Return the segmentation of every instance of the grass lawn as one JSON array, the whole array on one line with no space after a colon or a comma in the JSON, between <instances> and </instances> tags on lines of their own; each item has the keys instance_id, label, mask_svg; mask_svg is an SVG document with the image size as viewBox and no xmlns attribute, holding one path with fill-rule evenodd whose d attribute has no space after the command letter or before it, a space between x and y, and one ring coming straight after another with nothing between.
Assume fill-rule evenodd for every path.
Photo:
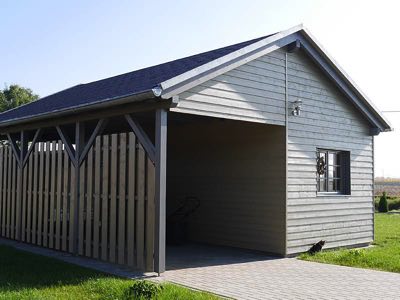
<instances>
[{"instance_id":1,"label":"grass lawn","mask_svg":"<svg viewBox=\"0 0 400 300\"><path fill-rule=\"evenodd\" d=\"M66 263L58 260L16 250L14 248L0 245L0 299L115 299L126 299L126 290L133 284L132 280L124 279L81 267ZM218 297L207 293L194 291L176 285L164 283L162 292L157 299L219 299Z\"/></svg>"},{"instance_id":2,"label":"grass lawn","mask_svg":"<svg viewBox=\"0 0 400 300\"><path fill-rule=\"evenodd\" d=\"M302 254L299 258L304 260L355 267L375 269L380 270L400 273L400 214L387 214L375 213L375 238L374 247L366 249L353 250L345 249L323 251L314 255Z\"/></svg>"}]
</instances>

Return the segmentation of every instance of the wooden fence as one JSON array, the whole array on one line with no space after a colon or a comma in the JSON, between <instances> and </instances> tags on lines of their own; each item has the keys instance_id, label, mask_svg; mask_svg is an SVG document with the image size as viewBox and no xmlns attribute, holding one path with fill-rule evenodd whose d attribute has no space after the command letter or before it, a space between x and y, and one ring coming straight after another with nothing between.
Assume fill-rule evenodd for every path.
<instances>
[{"instance_id":1,"label":"wooden fence","mask_svg":"<svg viewBox=\"0 0 400 300\"><path fill-rule=\"evenodd\" d=\"M23 170L20 169L10 146L0 147L0 236L49 248L74 253L74 238L78 244L78 254L89 257L120 264L125 264L138 269L152 271L154 251L154 224L155 172L154 165L133 133L122 133L97 137L86 158L80 167L80 185L76 187L74 183L75 169L61 141L37 142ZM79 205L78 236L74 237L74 207L77 203L75 189L79 188Z\"/></svg>"}]
</instances>

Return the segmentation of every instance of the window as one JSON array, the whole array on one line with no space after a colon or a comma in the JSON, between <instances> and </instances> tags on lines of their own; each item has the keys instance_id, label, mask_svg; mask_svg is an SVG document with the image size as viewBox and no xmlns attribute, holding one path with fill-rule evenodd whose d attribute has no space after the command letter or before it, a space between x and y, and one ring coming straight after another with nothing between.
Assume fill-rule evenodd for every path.
<instances>
[{"instance_id":1,"label":"window","mask_svg":"<svg viewBox=\"0 0 400 300\"><path fill-rule=\"evenodd\" d=\"M317 149L317 189L318 193L350 194L350 152L346 151L337 151L333 150Z\"/></svg>"}]
</instances>

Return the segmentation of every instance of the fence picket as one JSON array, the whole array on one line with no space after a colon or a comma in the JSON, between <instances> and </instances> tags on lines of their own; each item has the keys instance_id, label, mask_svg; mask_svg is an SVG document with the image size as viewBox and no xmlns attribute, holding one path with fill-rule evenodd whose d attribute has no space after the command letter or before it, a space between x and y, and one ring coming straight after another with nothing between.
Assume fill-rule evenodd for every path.
<instances>
[{"instance_id":1,"label":"fence picket","mask_svg":"<svg viewBox=\"0 0 400 300\"><path fill-rule=\"evenodd\" d=\"M83 255L84 253L84 238L85 220L84 222L85 216L85 204L86 200L85 185L85 162L83 162L79 169L80 175L80 180L78 188L79 188L79 220L78 241L79 239L78 246L78 251L79 255Z\"/></svg>"},{"instance_id":2,"label":"fence picket","mask_svg":"<svg viewBox=\"0 0 400 300\"><path fill-rule=\"evenodd\" d=\"M75 193L75 184L73 184L75 181L75 167L74 167L71 162L71 177L70 181L71 183L70 194L70 198L69 219L69 232L68 247L68 251L71 253L75 252L74 251L74 242L76 238L75 235L74 231L75 213L76 198Z\"/></svg>"},{"instance_id":3,"label":"fence picket","mask_svg":"<svg viewBox=\"0 0 400 300\"><path fill-rule=\"evenodd\" d=\"M27 198L27 223L26 236L26 240L29 244L31 242L32 232L32 215L33 211L32 196L32 179L33 175L32 171L33 163L33 155L31 154L29 158L28 165L28 176L27 174L28 179Z\"/></svg>"},{"instance_id":4,"label":"fence picket","mask_svg":"<svg viewBox=\"0 0 400 300\"><path fill-rule=\"evenodd\" d=\"M39 143L35 144L34 152L34 156L33 175L33 201L32 222L32 243L36 245L37 227L37 208L38 188L38 176L37 172L38 168L38 155Z\"/></svg>"},{"instance_id":5,"label":"fence picket","mask_svg":"<svg viewBox=\"0 0 400 300\"><path fill-rule=\"evenodd\" d=\"M44 161L44 143L40 142L39 161L39 174L38 179L39 183L38 192L38 214L37 239L37 243L38 245L42 245L42 236L43 214L43 183Z\"/></svg>"},{"instance_id":6,"label":"fence picket","mask_svg":"<svg viewBox=\"0 0 400 300\"><path fill-rule=\"evenodd\" d=\"M64 171L63 180L64 180L63 185L62 216L62 245L61 247L63 251L67 251L68 231L68 205L69 193L68 189L69 179L69 170L70 164L68 155L67 151L64 150L64 156L63 173Z\"/></svg>"},{"instance_id":7,"label":"fence picket","mask_svg":"<svg viewBox=\"0 0 400 300\"><path fill-rule=\"evenodd\" d=\"M62 171L63 149L63 145L61 141L58 141L57 146L57 176L56 183L57 181L56 194L56 232L55 247L58 251L60 249L61 237L61 214L62 184Z\"/></svg>"},{"instance_id":8,"label":"fence picket","mask_svg":"<svg viewBox=\"0 0 400 300\"><path fill-rule=\"evenodd\" d=\"M43 200L44 204L43 215L43 243L42 243L44 247L47 247L48 243L48 237L49 215L49 186L50 164L50 142L46 142L45 145L45 149L44 154L45 158L45 162L44 169L45 167L44 176L44 195Z\"/></svg>"},{"instance_id":9,"label":"fence picket","mask_svg":"<svg viewBox=\"0 0 400 300\"><path fill-rule=\"evenodd\" d=\"M129 179L128 188L127 221L127 262L129 266L134 267L135 265L135 219L135 191L136 191L135 187L136 179L135 181L136 153L136 138L132 131L129 135L128 174L128 181Z\"/></svg>"},{"instance_id":10,"label":"fence picket","mask_svg":"<svg viewBox=\"0 0 400 300\"><path fill-rule=\"evenodd\" d=\"M111 137L111 175L110 173L111 178L110 183L111 181L110 190L110 212L109 216L110 228L110 235L109 239L110 239L109 245L110 251L110 258L109 258L112 263L116 262L116 243L117 229L116 225L117 213L117 167L118 143L118 135L114 134Z\"/></svg>"},{"instance_id":11,"label":"fence picket","mask_svg":"<svg viewBox=\"0 0 400 300\"><path fill-rule=\"evenodd\" d=\"M151 160L148 157L147 162L147 167L146 190L146 250L146 270L151 271L153 270L154 243L155 209L155 168Z\"/></svg>"},{"instance_id":12,"label":"fence picket","mask_svg":"<svg viewBox=\"0 0 400 300\"><path fill-rule=\"evenodd\" d=\"M101 244L101 260L108 260L108 227L109 213L108 209L109 193L109 138L107 135L103 137L103 161L102 196L102 201L101 224L101 229L102 233Z\"/></svg>"},{"instance_id":13,"label":"fence picket","mask_svg":"<svg viewBox=\"0 0 400 300\"><path fill-rule=\"evenodd\" d=\"M51 173L50 182L51 180L50 187L50 215L49 236L49 248L54 248L55 230L55 223L56 217L55 213L56 207L55 208L56 190L56 140L51 143Z\"/></svg>"},{"instance_id":14,"label":"fence picket","mask_svg":"<svg viewBox=\"0 0 400 300\"><path fill-rule=\"evenodd\" d=\"M138 148L138 154L137 179L137 215L136 213L137 221L136 234L137 240L136 244L137 262L137 267L140 269L144 269L144 257L145 237L144 232L145 234L145 153L143 147L139 143Z\"/></svg>"},{"instance_id":15,"label":"fence picket","mask_svg":"<svg viewBox=\"0 0 400 300\"><path fill-rule=\"evenodd\" d=\"M86 256L91 257L92 235L92 215L93 183L93 149L92 147L89 151L87 158L87 181L86 185L87 187L86 208L86 223L85 246L85 254Z\"/></svg>"},{"instance_id":16,"label":"fence picket","mask_svg":"<svg viewBox=\"0 0 400 300\"><path fill-rule=\"evenodd\" d=\"M94 207L93 222L93 258L99 258L99 237L100 215L100 186L101 162L101 136L97 136L95 143L95 157L94 174L95 172L94 179L94 198L93 203Z\"/></svg>"},{"instance_id":17,"label":"fence picket","mask_svg":"<svg viewBox=\"0 0 400 300\"><path fill-rule=\"evenodd\" d=\"M120 139L119 150L120 148L119 157L119 170L118 187L119 191L118 208L118 264L125 264L125 225L126 203L126 135L127 134L123 133L119 135Z\"/></svg>"},{"instance_id":18,"label":"fence picket","mask_svg":"<svg viewBox=\"0 0 400 300\"><path fill-rule=\"evenodd\" d=\"M3 205L2 214L2 228L1 232L2 236L6 236L6 220L7 200L7 183L8 175L7 177L8 161L7 156L8 150L8 146L4 148L3 158L4 164L3 169L4 174L3 179L3 188L2 207Z\"/></svg>"}]
</instances>

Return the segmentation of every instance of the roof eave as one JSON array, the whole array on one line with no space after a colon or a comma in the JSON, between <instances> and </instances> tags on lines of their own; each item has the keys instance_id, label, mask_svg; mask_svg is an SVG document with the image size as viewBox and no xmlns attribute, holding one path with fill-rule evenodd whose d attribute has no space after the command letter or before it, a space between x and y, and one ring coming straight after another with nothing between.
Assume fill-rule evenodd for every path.
<instances>
[{"instance_id":1,"label":"roof eave","mask_svg":"<svg viewBox=\"0 0 400 300\"><path fill-rule=\"evenodd\" d=\"M10 127L30 123L41 121L47 119L58 117L62 117L73 114L85 112L88 112L102 108L106 108L111 106L120 105L126 104L132 102L139 102L152 99L157 98L153 90L149 90L136 94L132 94L120 96L113 98L102 99L98 101L88 104L84 104L65 109L56 110L46 113L30 116L23 118L16 118L8 120L4 122L0 122L0 132L1 128Z\"/></svg>"}]
</instances>

